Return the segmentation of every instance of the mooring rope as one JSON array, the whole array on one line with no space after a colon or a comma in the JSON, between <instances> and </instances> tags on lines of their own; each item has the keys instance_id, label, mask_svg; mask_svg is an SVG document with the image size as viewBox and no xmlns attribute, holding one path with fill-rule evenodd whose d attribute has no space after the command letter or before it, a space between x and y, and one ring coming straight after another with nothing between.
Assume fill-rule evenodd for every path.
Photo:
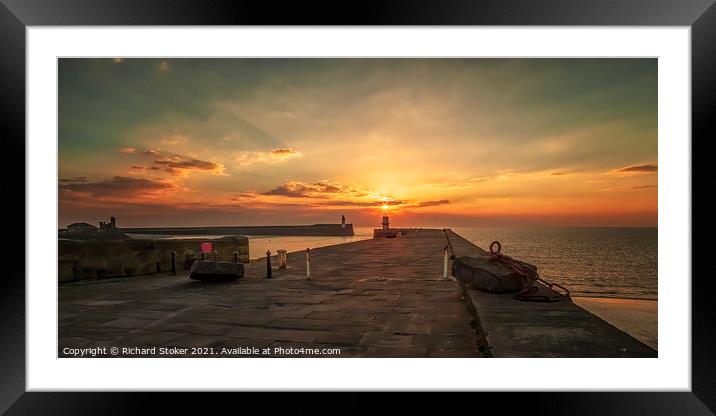
<instances>
[{"instance_id":1,"label":"mooring rope","mask_svg":"<svg viewBox=\"0 0 716 416\"><path fill-rule=\"evenodd\" d=\"M534 286L535 282L540 282L559 295L566 298L570 297L570 291L563 286L556 283L549 282L541 278L535 269L524 266L524 264L508 256L501 253L501 245L499 241L493 241L490 245L490 255L489 259L492 261L498 261L508 266L521 276L523 283L523 289L515 295L515 299L527 300L531 297L535 297L533 294L539 290ZM562 292L553 289L556 287L562 291ZM538 298L542 298L542 296L535 296ZM494 249L495 245L498 248Z\"/></svg>"}]
</instances>

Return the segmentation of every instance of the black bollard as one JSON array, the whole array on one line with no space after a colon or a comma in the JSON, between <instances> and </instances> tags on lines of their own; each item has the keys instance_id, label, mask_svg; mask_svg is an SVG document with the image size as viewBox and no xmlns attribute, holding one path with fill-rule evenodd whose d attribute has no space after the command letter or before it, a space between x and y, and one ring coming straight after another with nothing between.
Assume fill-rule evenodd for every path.
<instances>
[{"instance_id":1,"label":"black bollard","mask_svg":"<svg viewBox=\"0 0 716 416\"><path fill-rule=\"evenodd\" d=\"M272 278L271 256L271 254L270 250L266 252L267 258L267 267L266 278Z\"/></svg>"},{"instance_id":2,"label":"black bollard","mask_svg":"<svg viewBox=\"0 0 716 416\"><path fill-rule=\"evenodd\" d=\"M176 252L172 251L170 252L171 258L171 271L172 275L176 275Z\"/></svg>"}]
</instances>

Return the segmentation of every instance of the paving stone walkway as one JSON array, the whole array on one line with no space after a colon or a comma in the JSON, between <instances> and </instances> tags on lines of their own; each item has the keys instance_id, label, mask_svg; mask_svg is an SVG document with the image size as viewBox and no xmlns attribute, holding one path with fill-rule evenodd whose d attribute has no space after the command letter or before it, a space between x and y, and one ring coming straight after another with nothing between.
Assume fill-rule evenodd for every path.
<instances>
[{"instance_id":1,"label":"paving stone walkway","mask_svg":"<svg viewBox=\"0 0 716 416\"><path fill-rule=\"evenodd\" d=\"M266 260L248 263L245 278L233 283L207 283L190 280L186 274L174 276L164 274L59 284L59 356L69 356L67 348L120 347L119 356L196 356L197 350L162 355L150 350L121 352L123 347L206 347L201 356L263 356L266 347L272 356L371 357L478 357L475 333L460 287L456 281L442 279L442 263L445 235L442 230L420 230L397 239L367 240L311 250L311 281L305 278L305 253L288 253L288 270L273 269L273 279L266 279ZM247 355L246 350L224 354L222 348L257 348ZM321 354L328 348L339 348L340 354ZM292 348L299 354L286 354L287 348Z\"/></svg>"}]
</instances>

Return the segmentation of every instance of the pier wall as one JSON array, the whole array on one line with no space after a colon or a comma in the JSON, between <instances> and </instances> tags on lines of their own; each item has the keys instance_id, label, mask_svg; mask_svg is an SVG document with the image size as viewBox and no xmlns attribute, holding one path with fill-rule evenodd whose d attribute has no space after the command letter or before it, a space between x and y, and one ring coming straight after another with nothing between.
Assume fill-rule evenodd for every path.
<instances>
[{"instance_id":1,"label":"pier wall","mask_svg":"<svg viewBox=\"0 0 716 416\"><path fill-rule=\"evenodd\" d=\"M263 235L286 236L355 236L352 224L345 224L344 228L341 224L316 224L314 225L278 226L230 226L208 227L167 227L145 228L120 228L123 233L149 234L170 235Z\"/></svg>"},{"instance_id":2,"label":"pier wall","mask_svg":"<svg viewBox=\"0 0 716 416\"><path fill-rule=\"evenodd\" d=\"M171 251L176 252L175 262L177 270L188 270L195 259L202 259L200 244L205 241L212 241L213 252L210 257L222 261L234 261L234 251L238 251L239 262L249 262L249 245L248 238L243 236L233 236L207 240L195 239L147 240L97 241L80 241L58 240L58 276L60 282L111 277L131 276L171 271Z\"/></svg>"},{"instance_id":3,"label":"pier wall","mask_svg":"<svg viewBox=\"0 0 716 416\"><path fill-rule=\"evenodd\" d=\"M514 299L515 292L493 293L477 289L469 282L475 277L471 272L467 276L464 272L465 265L458 265L453 271L462 289L475 321L478 339L486 343L478 348L487 357L622 357L658 357L657 351L632 336L577 305L569 298L554 302L528 302ZM484 259L488 256L487 252L453 231L445 229L445 235L452 254L458 263L464 259ZM481 266L499 274L501 270L495 265L487 265L483 262Z\"/></svg>"}]
</instances>

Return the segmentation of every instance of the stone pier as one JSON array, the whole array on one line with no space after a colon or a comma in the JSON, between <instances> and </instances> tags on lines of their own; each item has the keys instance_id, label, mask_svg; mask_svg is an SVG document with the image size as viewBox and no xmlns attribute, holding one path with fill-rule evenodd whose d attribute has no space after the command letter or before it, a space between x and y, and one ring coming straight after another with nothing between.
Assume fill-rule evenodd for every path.
<instances>
[{"instance_id":1,"label":"stone pier","mask_svg":"<svg viewBox=\"0 0 716 416\"><path fill-rule=\"evenodd\" d=\"M547 303L519 302L506 295L494 295L465 289L454 279L443 279L443 254L448 239L453 250L461 255L484 255L484 251L450 231L436 230L411 230L397 239L372 239L311 250L311 280L306 280L305 252L287 253L287 268L279 269L276 257L272 257L272 279L266 279L266 258L246 264L245 277L233 283L209 283L190 280L184 272L173 276L160 274L79 282L61 283L59 287L59 356L67 356L63 348L104 347L207 347L213 357L247 356L244 352L232 355L216 354L222 348L251 350L251 356L269 356L374 357L569 357L656 356L655 351L571 302ZM191 350L187 351L176 356L193 357ZM299 351L298 355L284 353L289 348ZM331 354L315 353L332 349Z\"/></svg>"},{"instance_id":2,"label":"stone pier","mask_svg":"<svg viewBox=\"0 0 716 416\"><path fill-rule=\"evenodd\" d=\"M274 266L271 279L267 279L265 258L246 265L245 277L234 283L206 283L190 280L185 274L140 276L61 284L59 290L59 337L60 357L64 347L113 346L241 347L274 348L339 348L341 353L332 357L481 357L467 302L457 281L442 279L444 233L440 230L424 230L411 233L399 239L367 240L311 250L311 280L306 280L305 252L287 253L287 269L279 269L276 257L271 258Z\"/></svg>"}]
</instances>

